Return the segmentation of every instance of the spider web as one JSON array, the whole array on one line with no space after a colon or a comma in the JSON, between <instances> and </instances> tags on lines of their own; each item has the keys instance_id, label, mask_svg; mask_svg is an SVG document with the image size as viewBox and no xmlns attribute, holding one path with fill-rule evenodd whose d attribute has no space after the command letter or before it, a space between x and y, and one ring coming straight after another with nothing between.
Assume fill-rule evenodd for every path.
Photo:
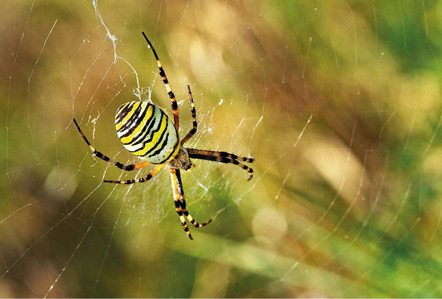
<instances>
[{"instance_id":1,"label":"spider web","mask_svg":"<svg viewBox=\"0 0 442 299\"><path fill-rule=\"evenodd\" d=\"M115 1L39 2L2 1L1 10L5 13L0 36L1 115L0 120L0 190L2 197L0 216L1 242L0 295L7 297L84 297L320 297L440 297L442 272L441 241L441 105L440 85L441 35L438 19L441 1L353 1L334 3L299 1L276 2L232 1L191 2L141 1L128 4ZM168 170L163 170L147 183L125 186L102 184L102 179L143 178L151 168L126 173L91 155L72 123L74 116L90 141L100 152L127 164L138 161L122 148L114 130L114 114L120 104L137 99L150 101L171 115L170 102L158 73L155 60L140 33L144 31L155 46L179 104L181 136L193 127L186 85L191 85L197 111L198 133L185 145L196 148L227 151L244 156L255 156L254 178L247 183L247 173L238 167L195 160L196 167L182 175L189 210L199 222L214 217L213 223L202 229L191 228L195 241L187 240L174 209Z\"/></svg>"}]
</instances>

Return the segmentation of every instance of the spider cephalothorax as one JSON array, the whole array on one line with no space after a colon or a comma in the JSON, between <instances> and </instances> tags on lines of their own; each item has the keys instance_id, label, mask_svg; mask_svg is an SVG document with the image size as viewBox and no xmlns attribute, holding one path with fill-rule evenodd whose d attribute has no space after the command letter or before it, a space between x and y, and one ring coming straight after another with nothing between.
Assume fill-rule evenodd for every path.
<instances>
[{"instance_id":1,"label":"spider cephalothorax","mask_svg":"<svg viewBox=\"0 0 442 299\"><path fill-rule=\"evenodd\" d=\"M136 101L127 102L119 107L116 112L115 123L118 137L126 149L133 154L143 160L143 162L129 165L125 165L112 159L98 151L90 144L74 118L73 120L80 134L96 156L124 170L129 171L141 168L151 164L157 165L147 176L142 178L122 181L110 180L103 180L107 183L130 184L149 181L161 168L168 164L173 188L175 207L184 230L190 239L192 238L186 222L186 218L196 227L201 227L209 224L212 220L199 224L187 211L181 179L180 170L189 170L193 165L191 159L199 159L238 165L249 173L249 181L253 175L253 170L241 162L253 163L254 157L241 157L227 152L185 148L184 143L197 132L196 112L190 87L188 87L193 123L193 127L181 141L178 134L179 126L179 111L175 96L171 89L165 73L154 47L143 32L143 34L157 61L159 72L171 100L174 122L169 118L165 112L158 107L148 102Z\"/></svg>"},{"instance_id":2,"label":"spider cephalothorax","mask_svg":"<svg viewBox=\"0 0 442 299\"><path fill-rule=\"evenodd\" d=\"M187 149L182 146L180 146L178 154L167 164L172 168L177 169L189 170L192 166Z\"/></svg>"}]
</instances>

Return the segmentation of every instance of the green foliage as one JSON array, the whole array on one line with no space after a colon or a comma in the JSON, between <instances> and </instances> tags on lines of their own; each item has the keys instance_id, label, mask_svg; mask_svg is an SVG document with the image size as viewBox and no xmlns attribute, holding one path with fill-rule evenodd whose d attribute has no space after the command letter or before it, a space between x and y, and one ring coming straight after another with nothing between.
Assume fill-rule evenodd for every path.
<instances>
[{"instance_id":1,"label":"green foliage","mask_svg":"<svg viewBox=\"0 0 442 299\"><path fill-rule=\"evenodd\" d=\"M282 297L441 297L442 263L441 251L442 179L441 97L442 29L440 22L441 1L175 1L97 1L105 29L91 2L30 1L7 1L0 5L4 16L0 30L0 197L0 249L4 266L0 274L0 293L6 297ZM102 184L102 179L126 179L144 176L150 168L125 174L92 156L70 120L74 115L91 142L99 150L120 161L135 161L119 142L114 129L115 108L140 96L164 109L171 116L170 101L157 74L156 62L140 34L144 30L155 46L179 102L181 137L192 128L186 85L192 86L199 126L197 134L188 143L191 147L227 151L256 157L254 178L248 183L245 171L235 166L196 160L192 172L182 174L188 209L198 221L214 220L207 228L190 228L195 240L189 242L175 213L167 166L150 182L131 187ZM117 38L115 46L107 36L107 30Z\"/></svg>"}]
</instances>

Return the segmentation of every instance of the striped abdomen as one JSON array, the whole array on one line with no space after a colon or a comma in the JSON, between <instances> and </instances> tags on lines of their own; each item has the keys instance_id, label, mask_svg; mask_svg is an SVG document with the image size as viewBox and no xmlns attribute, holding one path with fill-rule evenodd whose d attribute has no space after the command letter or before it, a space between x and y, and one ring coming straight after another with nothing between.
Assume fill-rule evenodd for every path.
<instances>
[{"instance_id":1,"label":"striped abdomen","mask_svg":"<svg viewBox=\"0 0 442 299\"><path fill-rule=\"evenodd\" d=\"M116 112L115 123L118 137L123 144L125 148L133 154L151 163L156 164L165 163L176 155L179 150L179 141L178 134L174 125L164 112L158 107L147 102L134 101L121 105Z\"/></svg>"}]
</instances>

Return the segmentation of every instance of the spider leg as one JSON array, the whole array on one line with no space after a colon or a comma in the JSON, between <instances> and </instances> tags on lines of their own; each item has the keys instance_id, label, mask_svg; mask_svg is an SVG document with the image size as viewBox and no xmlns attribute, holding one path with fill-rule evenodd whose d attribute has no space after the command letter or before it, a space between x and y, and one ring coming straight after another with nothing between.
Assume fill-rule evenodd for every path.
<instances>
[{"instance_id":1,"label":"spider leg","mask_svg":"<svg viewBox=\"0 0 442 299\"><path fill-rule=\"evenodd\" d=\"M189 85L187 85L188 89L189 96L190 100L191 110L193 122L193 127L190 131L181 141L181 145L182 145L197 132L196 110L195 107L191 90Z\"/></svg>"},{"instance_id":2,"label":"spider leg","mask_svg":"<svg viewBox=\"0 0 442 299\"><path fill-rule=\"evenodd\" d=\"M228 163L232 164L237 165L247 171L249 175L248 181L252 179L253 175L253 169L244 164L238 161L250 163L254 162L254 157L242 157L231 153L220 151L203 150L199 149L186 148L188 152L190 158L212 161L222 163Z\"/></svg>"},{"instance_id":3,"label":"spider leg","mask_svg":"<svg viewBox=\"0 0 442 299\"><path fill-rule=\"evenodd\" d=\"M171 100L171 104L174 117L174 125L178 132L179 128L179 111L176 99L174 94L171 88L166 75L155 49L152 44L147 37L143 31L142 34L147 42L153 53L156 59L159 70L159 73L162 78L164 84L167 92Z\"/></svg>"},{"instance_id":4,"label":"spider leg","mask_svg":"<svg viewBox=\"0 0 442 299\"><path fill-rule=\"evenodd\" d=\"M205 226L210 223L212 219L206 222L202 223L198 223L191 215L186 208L186 203L179 169L170 168L171 179L173 190L174 196L174 200L176 211L180 218L181 223L185 232L192 241L193 239L186 222L186 217L193 226L198 228Z\"/></svg>"},{"instance_id":5,"label":"spider leg","mask_svg":"<svg viewBox=\"0 0 442 299\"><path fill-rule=\"evenodd\" d=\"M142 178L129 180L120 180L122 181L116 180L104 180L102 181L106 183L121 184L129 184L140 183L145 182L153 178L153 176L166 164L160 164L152 170L147 176Z\"/></svg>"},{"instance_id":6,"label":"spider leg","mask_svg":"<svg viewBox=\"0 0 442 299\"><path fill-rule=\"evenodd\" d=\"M95 156L109 163L114 165L119 168L126 171L130 171L142 168L150 164L150 163L146 161L144 162L128 165L123 165L122 163L115 161L111 159L107 156L96 150L94 146L92 146L80 128L74 117L74 119L73 120L81 136L84 140Z\"/></svg>"}]
</instances>

